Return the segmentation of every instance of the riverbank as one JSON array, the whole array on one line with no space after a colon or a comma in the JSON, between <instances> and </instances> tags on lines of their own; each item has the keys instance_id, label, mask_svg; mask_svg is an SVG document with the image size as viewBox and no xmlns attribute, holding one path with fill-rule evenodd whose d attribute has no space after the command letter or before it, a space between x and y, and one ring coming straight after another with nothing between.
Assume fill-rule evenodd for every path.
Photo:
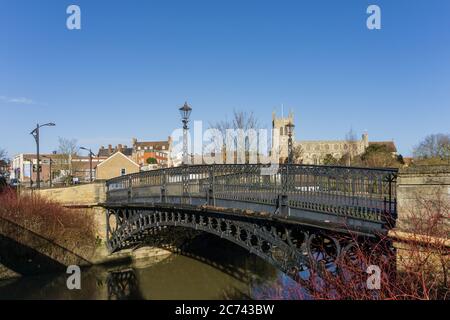
<instances>
[{"instance_id":1,"label":"riverbank","mask_svg":"<svg viewBox=\"0 0 450 320\"><path fill-rule=\"evenodd\" d=\"M86 206L68 207L42 196L38 194L24 193L19 195L10 190L0 194L0 250L0 279L8 279L39 274L65 272L68 265L77 265L83 267L116 263L135 263L139 260L154 257L162 257L171 255L170 251L154 247L144 247L137 250L124 250L118 253L110 254L106 247L106 222L103 208Z\"/></svg>"}]
</instances>

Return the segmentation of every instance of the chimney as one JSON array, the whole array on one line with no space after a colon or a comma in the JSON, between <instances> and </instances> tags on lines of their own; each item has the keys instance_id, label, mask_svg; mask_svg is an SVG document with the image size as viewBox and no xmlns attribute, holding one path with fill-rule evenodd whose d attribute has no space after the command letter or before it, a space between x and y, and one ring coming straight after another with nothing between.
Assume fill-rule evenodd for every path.
<instances>
[{"instance_id":1,"label":"chimney","mask_svg":"<svg viewBox=\"0 0 450 320\"><path fill-rule=\"evenodd\" d=\"M120 151L121 153L122 149L122 144L118 144L118 151Z\"/></svg>"},{"instance_id":2,"label":"chimney","mask_svg":"<svg viewBox=\"0 0 450 320\"><path fill-rule=\"evenodd\" d=\"M108 151L111 155L112 151L112 146L110 143L108 146Z\"/></svg>"}]
</instances>

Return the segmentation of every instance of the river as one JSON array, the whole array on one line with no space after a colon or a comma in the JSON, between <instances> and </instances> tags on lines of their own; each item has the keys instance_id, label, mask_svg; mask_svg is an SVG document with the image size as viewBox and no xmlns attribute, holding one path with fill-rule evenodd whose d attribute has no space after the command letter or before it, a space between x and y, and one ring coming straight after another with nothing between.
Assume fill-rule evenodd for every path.
<instances>
[{"instance_id":1,"label":"river","mask_svg":"<svg viewBox=\"0 0 450 320\"><path fill-rule=\"evenodd\" d=\"M242 248L232 243L210 235L204 234L191 241L186 250L186 254L173 254L161 259L149 258L134 265L96 266L82 270L81 290L69 290L66 285L68 274L56 274L25 277L0 282L0 299L237 299L298 298L301 291L295 282L261 259L249 253Z\"/></svg>"}]
</instances>

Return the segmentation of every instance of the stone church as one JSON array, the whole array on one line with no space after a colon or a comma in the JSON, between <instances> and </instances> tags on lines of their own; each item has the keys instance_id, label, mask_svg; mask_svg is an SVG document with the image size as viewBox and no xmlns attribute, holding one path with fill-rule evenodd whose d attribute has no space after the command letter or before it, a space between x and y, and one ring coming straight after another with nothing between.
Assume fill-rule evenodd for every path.
<instances>
[{"instance_id":1,"label":"stone church","mask_svg":"<svg viewBox=\"0 0 450 320\"><path fill-rule=\"evenodd\" d=\"M389 149L394 154L396 150L394 143L390 141L386 142L373 142L369 143L367 133L363 134L360 140L354 140L350 141L342 140L323 140L313 141L303 140L295 141L295 132L292 136L294 149L297 150L298 156L295 160L297 163L310 164L323 164L324 159L327 154L331 154L335 159L340 159L345 155L352 157L363 154L368 146L372 144L382 144L387 145ZM292 111L287 117L277 117L275 112L272 113L272 129L278 129L279 133L279 146L280 162L284 162L288 156L288 133L287 128L290 123L294 123L294 119ZM274 134L277 130L273 130Z\"/></svg>"}]
</instances>

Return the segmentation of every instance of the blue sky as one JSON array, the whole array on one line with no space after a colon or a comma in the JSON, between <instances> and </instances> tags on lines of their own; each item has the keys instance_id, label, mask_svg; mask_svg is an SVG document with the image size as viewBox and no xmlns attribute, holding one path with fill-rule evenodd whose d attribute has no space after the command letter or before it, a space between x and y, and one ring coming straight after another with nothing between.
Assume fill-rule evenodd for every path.
<instances>
[{"instance_id":1,"label":"blue sky","mask_svg":"<svg viewBox=\"0 0 450 320\"><path fill-rule=\"evenodd\" d=\"M408 155L414 145L429 133L450 132L450 0L388 0L294 1L230 0L186 1L162 0L158 1L46 0L0 0L0 111L3 116L0 128L0 148L6 149L11 157L18 152L34 152L34 140L29 134L35 124L53 121L58 126L42 129L42 151L48 152L57 148L59 137L76 138L80 145L96 149L101 145L121 143L128 144L133 136L140 140L165 139L179 124L178 108L187 100L193 107L192 119L207 123L222 119L231 114L233 109L254 111L261 122L269 126L273 109L295 110L296 139L342 139L351 127L359 134L367 129L370 140L395 140L401 153ZM66 8L71 4L80 5L82 13L82 30L70 31L66 28ZM366 27L366 10L369 4L380 5L382 13L382 30L369 31Z\"/></svg>"}]
</instances>

